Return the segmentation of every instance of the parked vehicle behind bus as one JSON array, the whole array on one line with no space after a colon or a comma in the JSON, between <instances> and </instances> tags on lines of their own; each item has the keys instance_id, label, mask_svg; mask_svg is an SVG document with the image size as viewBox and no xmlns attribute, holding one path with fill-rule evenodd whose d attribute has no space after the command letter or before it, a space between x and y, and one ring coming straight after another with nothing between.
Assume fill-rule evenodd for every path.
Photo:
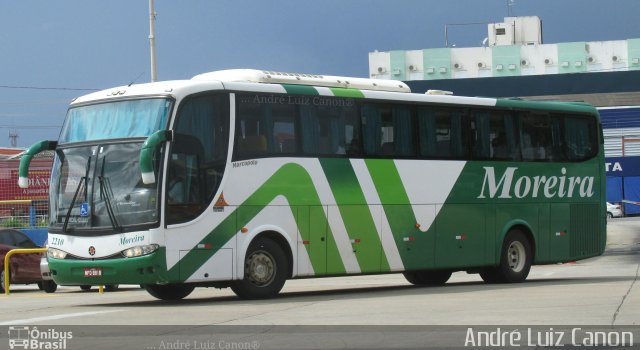
<instances>
[{"instance_id":1,"label":"parked vehicle behind bus","mask_svg":"<svg viewBox=\"0 0 640 350\"><path fill-rule=\"evenodd\" d=\"M41 276L39 267L40 259L43 254L37 253L30 253L28 254L15 254L9 258L10 267L9 270L11 284L38 284L39 288L49 293L55 291L55 286L43 280ZM27 235L17 229L0 229L0 292L4 292L5 284L5 267L4 263L6 254L13 249L23 249L40 248L37 244L32 241Z\"/></svg>"},{"instance_id":2,"label":"parked vehicle behind bus","mask_svg":"<svg viewBox=\"0 0 640 350\"><path fill-rule=\"evenodd\" d=\"M617 204L613 204L607 201L606 206L607 214L607 218L613 218L622 217L623 215L622 208L621 210L621 205Z\"/></svg>"}]
</instances>

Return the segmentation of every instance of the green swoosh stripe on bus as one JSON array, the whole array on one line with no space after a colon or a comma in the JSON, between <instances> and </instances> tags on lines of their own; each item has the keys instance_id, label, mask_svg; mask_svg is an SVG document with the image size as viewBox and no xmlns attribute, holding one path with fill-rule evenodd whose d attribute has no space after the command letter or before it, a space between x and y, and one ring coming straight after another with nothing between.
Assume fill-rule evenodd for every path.
<instances>
[{"instance_id":1,"label":"green swoosh stripe on bus","mask_svg":"<svg viewBox=\"0 0 640 350\"><path fill-rule=\"evenodd\" d=\"M393 160L365 160L368 169L381 202L384 203L383 208L404 266L408 270L434 265L434 260L432 252L434 247L433 228L426 232L422 232L416 225L418 221L414 213L409 199L401 178ZM412 237L411 244L405 243L404 238ZM413 252L423 252L419 255Z\"/></svg>"},{"instance_id":2,"label":"green swoosh stripe on bus","mask_svg":"<svg viewBox=\"0 0 640 350\"><path fill-rule=\"evenodd\" d=\"M203 239L199 244L212 244L213 248L204 255L202 250L193 249L189 251L183 259L169 271L169 276L190 276L225 244L236 235L240 228L245 226L249 222L261 211L278 196L284 196L290 204L314 206L321 206L320 200L313 182L306 169L297 164L290 163L283 166L278 170L255 192L248 198L230 215ZM289 207L296 221L297 226L302 236L308 236L309 225L304 225L304 216L296 216L295 205ZM313 254L309 254L314 271L323 271L325 259L315 258ZM331 272L335 274L345 274L345 269L342 261L331 261ZM334 240L330 239L327 242L327 256L340 256ZM332 236L326 218L323 214L323 219L327 228L327 235ZM307 251L309 253L310 246L306 245Z\"/></svg>"},{"instance_id":3,"label":"green swoosh stripe on bus","mask_svg":"<svg viewBox=\"0 0 640 350\"><path fill-rule=\"evenodd\" d=\"M368 252L367 254L356 254L359 265L362 272L376 272L389 270L389 263L382 249L381 241L372 215L353 168L349 160L345 159L326 158L320 160L323 169L331 188L350 239L354 242L354 249L356 253L360 250ZM379 251L380 255L370 253Z\"/></svg>"}]
</instances>

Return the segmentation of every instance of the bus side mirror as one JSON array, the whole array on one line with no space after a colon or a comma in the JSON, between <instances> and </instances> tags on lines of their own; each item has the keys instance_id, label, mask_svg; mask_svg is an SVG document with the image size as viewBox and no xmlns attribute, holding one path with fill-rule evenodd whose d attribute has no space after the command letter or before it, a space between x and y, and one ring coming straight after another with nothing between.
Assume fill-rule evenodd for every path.
<instances>
[{"instance_id":1,"label":"bus side mirror","mask_svg":"<svg viewBox=\"0 0 640 350\"><path fill-rule=\"evenodd\" d=\"M20 161L19 170L19 175L18 184L20 188L28 188L29 185L28 180L28 171L30 163L33 157L37 154L44 151L49 150L55 150L57 146L57 141L51 141L45 140L36 143L29 147L22 156Z\"/></svg>"},{"instance_id":2,"label":"bus side mirror","mask_svg":"<svg viewBox=\"0 0 640 350\"><path fill-rule=\"evenodd\" d=\"M143 144L140 153L139 165L141 172L142 180L144 184L151 184L155 183L155 176L153 168L153 157L155 150L165 142L172 140L172 130L161 130L154 133L147 138Z\"/></svg>"}]
</instances>

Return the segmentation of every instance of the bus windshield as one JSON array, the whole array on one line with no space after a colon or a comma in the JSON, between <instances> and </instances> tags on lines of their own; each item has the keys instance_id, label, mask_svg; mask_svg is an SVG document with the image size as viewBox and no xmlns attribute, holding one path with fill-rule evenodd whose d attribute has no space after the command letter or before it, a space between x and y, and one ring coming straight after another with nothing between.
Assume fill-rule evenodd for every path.
<instances>
[{"instance_id":1,"label":"bus windshield","mask_svg":"<svg viewBox=\"0 0 640 350\"><path fill-rule=\"evenodd\" d=\"M84 146L58 149L52 173L52 192L50 210L50 228L54 231L59 230L66 234L80 231L104 232L122 232L133 227L152 225L158 223L158 196L157 183L148 185L142 183L138 162L142 141L134 142ZM155 166L160 163L156 159Z\"/></svg>"},{"instance_id":2,"label":"bus windshield","mask_svg":"<svg viewBox=\"0 0 640 350\"><path fill-rule=\"evenodd\" d=\"M58 144L109 139L139 137L146 137L158 130L165 129L173 101L163 98L148 99L126 100L81 106L70 109L60 135Z\"/></svg>"}]
</instances>

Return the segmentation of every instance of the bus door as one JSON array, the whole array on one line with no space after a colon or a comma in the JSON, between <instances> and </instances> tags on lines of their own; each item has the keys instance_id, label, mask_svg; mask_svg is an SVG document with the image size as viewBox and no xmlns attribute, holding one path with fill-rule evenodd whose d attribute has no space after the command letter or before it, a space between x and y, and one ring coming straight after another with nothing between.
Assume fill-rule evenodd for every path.
<instances>
[{"instance_id":1,"label":"bus door","mask_svg":"<svg viewBox=\"0 0 640 350\"><path fill-rule=\"evenodd\" d=\"M167 255L173 255L172 260L180 260L178 270L180 279L203 280L230 280L233 276L234 240L230 240L234 234L235 220L229 217L229 213L234 213L232 206L215 206L211 211L212 203L221 183L226 166L229 137L229 94L208 93L187 98L180 106L173 128L173 138L169 147L165 185L165 216ZM218 227L217 231L211 232L213 227Z\"/></svg>"}]
</instances>

